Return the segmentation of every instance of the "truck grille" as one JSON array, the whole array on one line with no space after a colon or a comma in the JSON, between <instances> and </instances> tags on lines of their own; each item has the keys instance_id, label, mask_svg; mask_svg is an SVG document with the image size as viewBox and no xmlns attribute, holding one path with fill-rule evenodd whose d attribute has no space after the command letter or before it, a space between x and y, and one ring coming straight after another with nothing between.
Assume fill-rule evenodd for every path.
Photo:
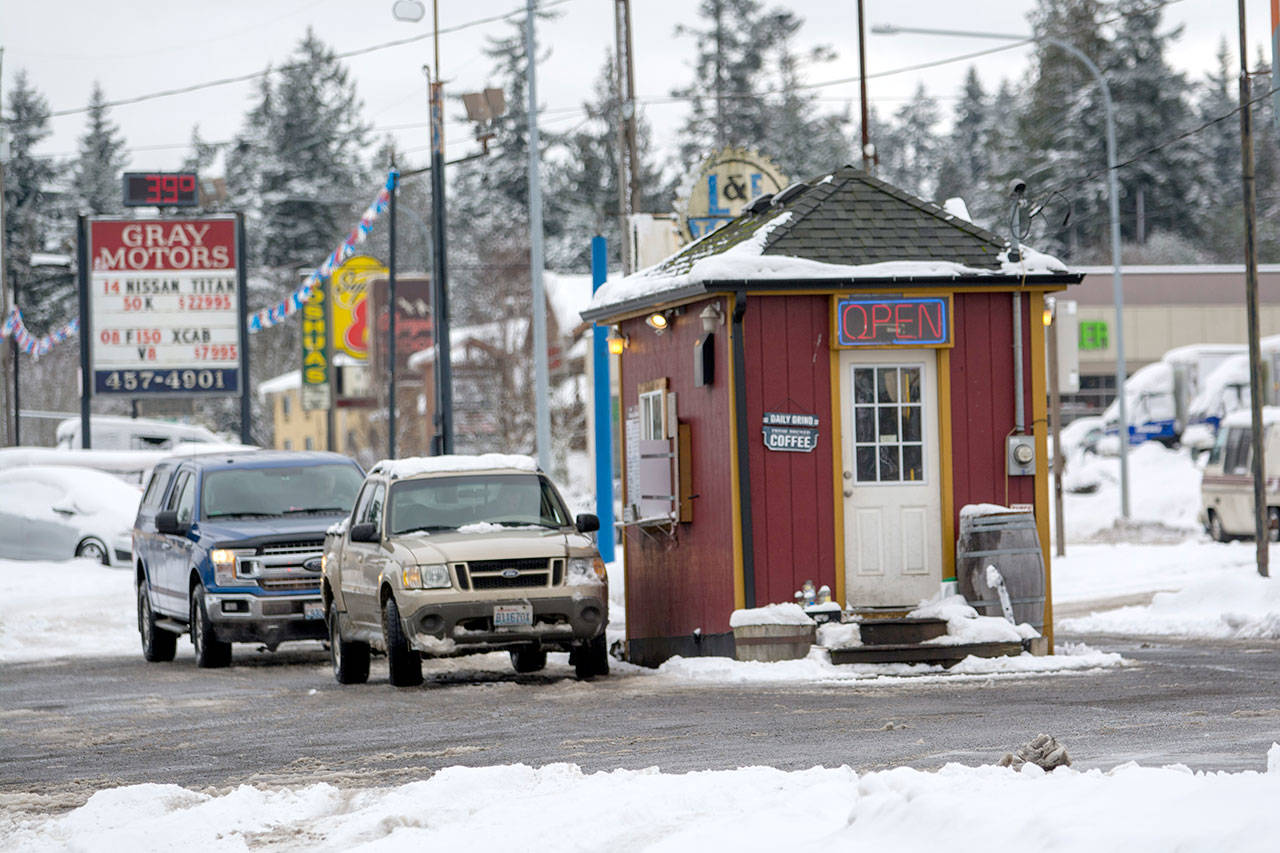
<instances>
[{"instance_id":1,"label":"truck grille","mask_svg":"<svg viewBox=\"0 0 1280 853\"><path fill-rule=\"evenodd\" d=\"M275 542L259 546L257 559L262 570L257 583L263 591L280 592L312 592L318 590L320 573L307 571L304 566L307 561L321 556L323 551L323 538Z\"/></svg>"},{"instance_id":2,"label":"truck grille","mask_svg":"<svg viewBox=\"0 0 1280 853\"><path fill-rule=\"evenodd\" d=\"M545 587L553 584L554 580L563 577L563 559L525 558L523 559L474 561L468 564L457 566L459 578L465 589L482 590ZM503 573L517 573L508 577Z\"/></svg>"}]
</instances>

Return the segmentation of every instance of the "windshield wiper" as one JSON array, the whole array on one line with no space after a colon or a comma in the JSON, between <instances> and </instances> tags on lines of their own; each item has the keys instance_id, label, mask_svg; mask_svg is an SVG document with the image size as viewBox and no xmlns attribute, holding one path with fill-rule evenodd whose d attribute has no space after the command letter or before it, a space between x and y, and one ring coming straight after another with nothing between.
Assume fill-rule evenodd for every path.
<instances>
[{"instance_id":1,"label":"windshield wiper","mask_svg":"<svg viewBox=\"0 0 1280 853\"><path fill-rule=\"evenodd\" d=\"M337 507L326 506L322 507L291 508L282 513L286 515L293 514L303 514L340 513L348 511L350 507Z\"/></svg>"},{"instance_id":2,"label":"windshield wiper","mask_svg":"<svg viewBox=\"0 0 1280 853\"><path fill-rule=\"evenodd\" d=\"M233 512L227 512L209 513L204 516L208 519L219 518L242 517L247 518L252 517L263 518L278 517L282 514L271 512L256 512L237 511Z\"/></svg>"}]
</instances>

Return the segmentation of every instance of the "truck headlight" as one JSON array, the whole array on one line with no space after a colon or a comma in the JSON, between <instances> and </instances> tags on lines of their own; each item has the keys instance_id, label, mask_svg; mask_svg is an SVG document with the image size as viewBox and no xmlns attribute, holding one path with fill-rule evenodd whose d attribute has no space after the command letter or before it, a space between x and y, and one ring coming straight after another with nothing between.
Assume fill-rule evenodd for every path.
<instances>
[{"instance_id":1,"label":"truck headlight","mask_svg":"<svg viewBox=\"0 0 1280 853\"><path fill-rule=\"evenodd\" d=\"M250 550L242 550L218 548L211 551L209 557L214 570L215 585L234 585L237 581L237 562L239 558L253 556L254 552ZM242 576L253 572L245 570L250 567L245 566L240 573Z\"/></svg>"},{"instance_id":2,"label":"truck headlight","mask_svg":"<svg viewBox=\"0 0 1280 853\"><path fill-rule=\"evenodd\" d=\"M402 583L405 589L426 589L447 588L452 586L452 580L447 566L443 564L426 564L409 566L402 569Z\"/></svg>"},{"instance_id":3,"label":"truck headlight","mask_svg":"<svg viewBox=\"0 0 1280 853\"><path fill-rule=\"evenodd\" d=\"M567 580L568 584L601 583L607 579L605 564L599 556L589 557L572 558L568 561Z\"/></svg>"}]
</instances>

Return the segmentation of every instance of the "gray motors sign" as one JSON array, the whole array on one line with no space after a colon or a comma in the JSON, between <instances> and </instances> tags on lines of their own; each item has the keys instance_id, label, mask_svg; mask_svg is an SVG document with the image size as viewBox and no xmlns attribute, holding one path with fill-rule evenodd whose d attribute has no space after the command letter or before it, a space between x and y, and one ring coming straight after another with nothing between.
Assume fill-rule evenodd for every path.
<instances>
[{"instance_id":1,"label":"gray motors sign","mask_svg":"<svg viewBox=\"0 0 1280 853\"><path fill-rule=\"evenodd\" d=\"M767 412L763 416L763 436L766 449L773 451L800 452L812 452L817 446L819 434L819 419L815 414Z\"/></svg>"}]
</instances>

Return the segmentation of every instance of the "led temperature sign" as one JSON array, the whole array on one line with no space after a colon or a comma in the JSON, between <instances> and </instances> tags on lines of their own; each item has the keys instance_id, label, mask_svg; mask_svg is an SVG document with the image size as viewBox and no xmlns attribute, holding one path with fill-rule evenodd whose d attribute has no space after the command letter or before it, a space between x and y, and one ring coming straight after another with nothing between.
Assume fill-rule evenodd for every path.
<instances>
[{"instance_id":1,"label":"led temperature sign","mask_svg":"<svg viewBox=\"0 0 1280 853\"><path fill-rule=\"evenodd\" d=\"M123 205L128 206L169 206L190 207L199 206L199 186L196 172L126 172L123 176Z\"/></svg>"}]
</instances>

